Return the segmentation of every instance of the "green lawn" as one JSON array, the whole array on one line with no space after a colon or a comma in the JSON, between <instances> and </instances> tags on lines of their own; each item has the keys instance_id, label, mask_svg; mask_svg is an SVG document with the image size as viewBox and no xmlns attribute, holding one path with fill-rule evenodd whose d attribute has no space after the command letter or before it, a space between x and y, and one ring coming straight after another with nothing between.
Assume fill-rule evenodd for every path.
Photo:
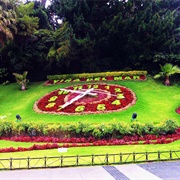
<instances>
[{"instance_id":1,"label":"green lawn","mask_svg":"<svg viewBox=\"0 0 180 180\"><path fill-rule=\"evenodd\" d=\"M131 145L111 146L101 146L95 147L97 146L87 147L79 147L81 148L76 147L72 148L68 148L68 152L59 153L57 149L47 150L38 150L21 152L11 153L0 153L0 158L9 158L14 157L12 158L19 157L45 157L43 156L51 157L64 155L65 156L87 155L90 155L95 154L93 155L108 154L128 153L135 152L151 152L164 151L175 150L179 150L180 146L180 140L179 140L169 144L144 145ZM5 147L13 147L17 148L18 146L23 147L29 147L33 145L33 143L12 142L8 141L2 141L1 139L0 144L0 148Z\"/></svg>"},{"instance_id":2,"label":"green lawn","mask_svg":"<svg viewBox=\"0 0 180 180\"><path fill-rule=\"evenodd\" d=\"M109 82L107 83L115 84L119 84L125 86L129 88L135 92L137 97L137 101L135 105L125 110L119 112L104 114L85 115L73 116L60 115L42 114L38 114L33 110L33 106L36 100L37 100L47 93L59 88L61 88L71 85L69 84L58 85L50 86L43 86L43 82L31 83L28 86L28 91L20 91L19 88L20 88L16 83L12 83L6 86L0 85L0 101L1 99L0 108L0 117L7 116L6 120L15 121L16 114L20 114L24 122L53 122L60 122L64 123L79 122L79 121L86 122L98 123L115 122L125 121L126 122L130 121L132 113L135 112L138 114L138 121L143 122L151 121L156 122L163 120L171 119L176 120L180 123L180 116L174 111L180 104L180 86L175 86L165 87L162 83L155 81L149 77L147 81L129 81Z\"/></svg>"},{"instance_id":3,"label":"green lawn","mask_svg":"<svg viewBox=\"0 0 180 180\"><path fill-rule=\"evenodd\" d=\"M81 121L84 122L98 123L119 122L121 121L130 122L131 116L133 112L138 113L138 122L158 122L164 120L170 119L180 121L180 115L175 112L175 110L180 104L180 86L176 85L168 87L163 85L162 83L154 80L150 77L148 77L147 81L129 81L109 82L107 83L113 84L117 84L125 86L129 88L135 92L137 97L137 101L135 105L123 111L113 113L103 114L88 115L70 116L61 115L41 114L36 113L33 109L33 106L36 100L37 100L47 93L59 88L70 86L70 84L66 84L50 86L43 86L44 82L30 83L27 91L20 91L19 88L20 88L16 83L12 83L6 86L0 85L0 117L1 121L14 121L15 123L16 117L15 119L16 114L20 114L22 118L23 122L32 122L36 123L41 122L47 123L51 122L72 123ZM0 158L21 157L37 157L50 156L73 155L82 154L86 155L91 154L103 154L110 153L131 152L135 152L171 150L179 150L180 145L180 141L177 141L169 144L155 145L140 145L118 146L107 146L76 148L69 148L67 153L58 153L57 149L51 150L43 150L22 152L10 153L0 153ZM11 147L11 146L16 147L20 146L23 147L28 147L32 146L32 143L25 143L5 141L0 141L0 148ZM2 120L2 116L8 116Z\"/></svg>"}]
</instances>

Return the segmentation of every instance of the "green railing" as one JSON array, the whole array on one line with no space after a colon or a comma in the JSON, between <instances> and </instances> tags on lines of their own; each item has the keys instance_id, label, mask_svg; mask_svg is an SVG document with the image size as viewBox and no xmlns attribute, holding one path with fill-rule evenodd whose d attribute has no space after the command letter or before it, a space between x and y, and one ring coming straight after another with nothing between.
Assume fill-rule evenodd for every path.
<instances>
[{"instance_id":1,"label":"green railing","mask_svg":"<svg viewBox=\"0 0 180 180\"><path fill-rule=\"evenodd\" d=\"M180 158L180 151L159 151L157 152L142 152L124 153L114 154L86 155L69 156L47 157L40 157L28 158L30 157L24 158L18 158L0 159L0 170L4 170L25 169L46 168L63 167L84 166L105 165L119 164L134 163L147 162L160 161L179 160Z\"/></svg>"}]
</instances>

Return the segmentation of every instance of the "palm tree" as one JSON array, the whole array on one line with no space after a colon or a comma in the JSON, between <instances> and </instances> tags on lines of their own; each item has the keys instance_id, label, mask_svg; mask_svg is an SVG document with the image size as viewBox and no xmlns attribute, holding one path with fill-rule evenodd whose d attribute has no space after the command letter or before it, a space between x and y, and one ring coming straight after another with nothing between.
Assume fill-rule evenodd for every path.
<instances>
[{"instance_id":1,"label":"palm tree","mask_svg":"<svg viewBox=\"0 0 180 180\"><path fill-rule=\"evenodd\" d=\"M26 79L28 71L24 71L23 74L13 73L13 74L15 77L18 84L21 85L21 90L26 90L26 86L28 83L29 82L27 78Z\"/></svg>"},{"instance_id":2,"label":"palm tree","mask_svg":"<svg viewBox=\"0 0 180 180\"><path fill-rule=\"evenodd\" d=\"M16 33L17 29L16 28L16 14L12 3L8 0L0 0L0 43L3 47L4 45L5 40L9 39L13 39L13 34Z\"/></svg>"},{"instance_id":3,"label":"palm tree","mask_svg":"<svg viewBox=\"0 0 180 180\"><path fill-rule=\"evenodd\" d=\"M155 79L161 77L165 77L165 83L163 83L167 86L170 86L170 81L169 77L174 74L179 73L180 73L180 68L177 66L175 65L174 67L172 64L168 63L167 62L164 66L160 65L161 69L161 72L160 73L155 75L154 77Z\"/></svg>"}]
</instances>

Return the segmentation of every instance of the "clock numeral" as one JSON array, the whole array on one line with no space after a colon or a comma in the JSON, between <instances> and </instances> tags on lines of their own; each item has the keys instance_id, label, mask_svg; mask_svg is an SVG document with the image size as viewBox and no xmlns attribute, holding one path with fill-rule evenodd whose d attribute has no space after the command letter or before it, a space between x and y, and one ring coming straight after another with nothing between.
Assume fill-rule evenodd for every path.
<instances>
[{"instance_id":1,"label":"clock numeral","mask_svg":"<svg viewBox=\"0 0 180 180\"><path fill-rule=\"evenodd\" d=\"M92 88L92 85L90 84L91 85L87 85L87 87L88 89Z\"/></svg>"},{"instance_id":2,"label":"clock numeral","mask_svg":"<svg viewBox=\"0 0 180 180\"><path fill-rule=\"evenodd\" d=\"M117 94L117 99L124 99L125 98L123 94Z\"/></svg>"},{"instance_id":3,"label":"clock numeral","mask_svg":"<svg viewBox=\"0 0 180 180\"><path fill-rule=\"evenodd\" d=\"M57 96L53 96L47 101L50 102L55 101L58 97Z\"/></svg>"},{"instance_id":4,"label":"clock numeral","mask_svg":"<svg viewBox=\"0 0 180 180\"><path fill-rule=\"evenodd\" d=\"M93 85L93 88L96 89L100 86L98 85Z\"/></svg>"},{"instance_id":5,"label":"clock numeral","mask_svg":"<svg viewBox=\"0 0 180 180\"><path fill-rule=\"evenodd\" d=\"M121 104L120 100L117 99L111 103L114 105L120 105Z\"/></svg>"},{"instance_id":6,"label":"clock numeral","mask_svg":"<svg viewBox=\"0 0 180 180\"><path fill-rule=\"evenodd\" d=\"M58 95L67 94L70 92L66 91L60 90L59 92L58 90Z\"/></svg>"},{"instance_id":7,"label":"clock numeral","mask_svg":"<svg viewBox=\"0 0 180 180\"><path fill-rule=\"evenodd\" d=\"M84 111L85 107L86 106L77 106L75 110L76 112L80 112Z\"/></svg>"},{"instance_id":8,"label":"clock numeral","mask_svg":"<svg viewBox=\"0 0 180 180\"><path fill-rule=\"evenodd\" d=\"M110 86L105 86L105 88L109 90Z\"/></svg>"},{"instance_id":9,"label":"clock numeral","mask_svg":"<svg viewBox=\"0 0 180 180\"><path fill-rule=\"evenodd\" d=\"M102 111L106 109L105 104L98 104L97 109L97 110Z\"/></svg>"},{"instance_id":10,"label":"clock numeral","mask_svg":"<svg viewBox=\"0 0 180 180\"><path fill-rule=\"evenodd\" d=\"M46 108L50 108L55 107L53 106L57 103L50 103L45 106Z\"/></svg>"},{"instance_id":11,"label":"clock numeral","mask_svg":"<svg viewBox=\"0 0 180 180\"><path fill-rule=\"evenodd\" d=\"M122 92L120 88L115 88L115 92Z\"/></svg>"}]
</instances>

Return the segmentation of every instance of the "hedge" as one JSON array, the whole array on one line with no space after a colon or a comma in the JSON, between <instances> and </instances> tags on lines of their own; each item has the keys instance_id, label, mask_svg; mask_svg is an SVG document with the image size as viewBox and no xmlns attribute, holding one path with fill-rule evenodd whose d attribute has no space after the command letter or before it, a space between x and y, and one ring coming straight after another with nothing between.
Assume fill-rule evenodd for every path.
<instances>
[{"instance_id":1,"label":"hedge","mask_svg":"<svg viewBox=\"0 0 180 180\"><path fill-rule=\"evenodd\" d=\"M76 137L80 138L83 137L87 138L92 136L97 139L101 139L122 138L125 136L133 136L135 135L142 136L150 134L153 135L158 135L173 134L178 127L178 123L176 121L172 120L166 120L157 124L151 123L147 123L133 122L129 123L121 122L117 123L97 124L93 124L80 122L76 123L68 124L53 123L55 124L50 123L46 124L40 123L39 124L33 123L17 122L5 121L1 121L0 124L0 137L23 136L48 136L61 138L68 137Z\"/></svg>"},{"instance_id":2,"label":"hedge","mask_svg":"<svg viewBox=\"0 0 180 180\"><path fill-rule=\"evenodd\" d=\"M53 75L48 75L47 78L49 80L59 80L69 78L85 78L83 77L89 78L100 77L115 76L122 76L127 75L131 76L138 75L147 75L147 71L142 71L138 70L136 71L122 71L106 72L94 73L90 73L74 74L69 74Z\"/></svg>"}]
</instances>

